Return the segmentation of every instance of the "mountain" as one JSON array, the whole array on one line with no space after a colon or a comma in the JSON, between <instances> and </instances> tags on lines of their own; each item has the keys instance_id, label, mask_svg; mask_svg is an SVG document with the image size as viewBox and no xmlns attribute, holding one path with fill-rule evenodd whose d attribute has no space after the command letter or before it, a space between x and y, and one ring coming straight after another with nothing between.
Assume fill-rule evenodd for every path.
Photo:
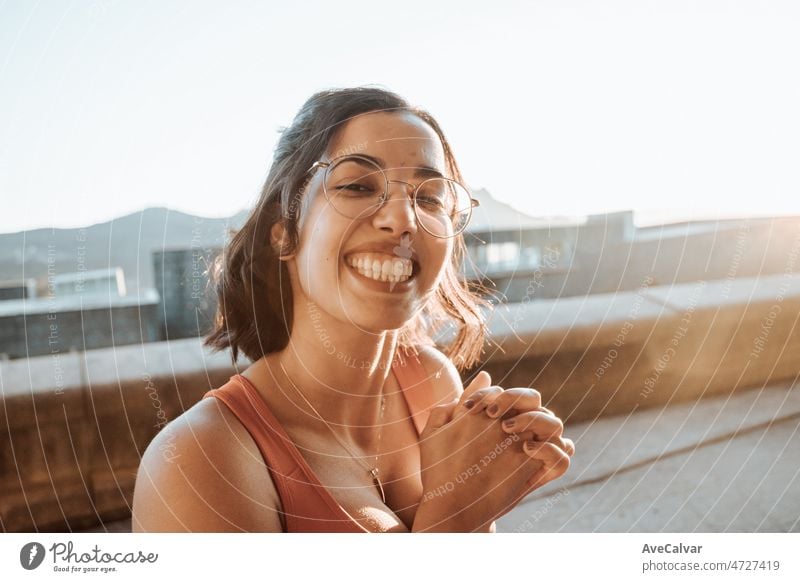
<instances>
[{"instance_id":1,"label":"mountain","mask_svg":"<svg viewBox=\"0 0 800 582\"><path fill-rule=\"evenodd\" d=\"M123 267L128 293L135 294L138 290L154 286L151 252L162 249L222 246L230 229L240 228L248 214L244 210L229 218L203 218L160 207L146 209L105 222L82 228L66 229L41 229L0 235L0 280L39 279L41 296L48 274L48 263L52 264L52 274L58 274L116 267Z\"/></svg>"},{"instance_id":2,"label":"mountain","mask_svg":"<svg viewBox=\"0 0 800 582\"><path fill-rule=\"evenodd\" d=\"M468 230L473 232L486 231L512 230L532 228L546 228L561 225L572 225L585 220L572 217L534 217L520 211L505 203L499 201L492 197L488 190L480 188L472 190L472 196L481 203L474 210Z\"/></svg>"},{"instance_id":3,"label":"mountain","mask_svg":"<svg viewBox=\"0 0 800 582\"><path fill-rule=\"evenodd\" d=\"M48 271L48 261L52 261L52 275L118 267L123 268L128 294L136 294L138 290L154 287L152 251L162 249L223 246L229 230L240 228L249 213L244 210L229 218L203 218L162 207L146 209L105 222L82 228L62 229L40 229L0 235L0 281L34 278L39 281L39 296L44 293ZM481 205L474 210L470 231L513 229L554 226L553 219L531 217L495 199L484 188L472 192Z\"/></svg>"}]
</instances>

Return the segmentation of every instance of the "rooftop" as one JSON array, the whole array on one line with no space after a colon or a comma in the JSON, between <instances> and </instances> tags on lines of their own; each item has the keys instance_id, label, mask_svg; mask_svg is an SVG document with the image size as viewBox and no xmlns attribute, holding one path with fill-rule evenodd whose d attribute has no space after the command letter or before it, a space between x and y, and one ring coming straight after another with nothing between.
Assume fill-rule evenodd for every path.
<instances>
[{"instance_id":1,"label":"rooftop","mask_svg":"<svg viewBox=\"0 0 800 582\"><path fill-rule=\"evenodd\" d=\"M153 289L144 289L133 295L122 296L90 294L82 295L78 294L65 296L42 297L10 300L0 302L0 317L10 317L20 315L28 315L77 311L85 311L101 309L129 307L140 305L150 305L159 303L160 299L158 292Z\"/></svg>"}]
</instances>

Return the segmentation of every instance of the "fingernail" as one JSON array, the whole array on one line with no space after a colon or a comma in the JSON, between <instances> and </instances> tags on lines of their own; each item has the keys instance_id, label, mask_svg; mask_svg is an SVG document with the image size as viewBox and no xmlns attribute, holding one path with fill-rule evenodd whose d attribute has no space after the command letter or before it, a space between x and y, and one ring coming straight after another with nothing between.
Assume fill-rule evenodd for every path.
<instances>
[{"instance_id":1,"label":"fingernail","mask_svg":"<svg viewBox=\"0 0 800 582\"><path fill-rule=\"evenodd\" d=\"M536 443L533 441L525 441L523 445L524 449L529 451L534 449Z\"/></svg>"},{"instance_id":2,"label":"fingernail","mask_svg":"<svg viewBox=\"0 0 800 582\"><path fill-rule=\"evenodd\" d=\"M494 404L493 404L487 408L487 413L489 416L493 416L497 413L499 409L498 405Z\"/></svg>"},{"instance_id":3,"label":"fingernail","mask_svg":"<svg viewBox=\"0 0 800 582\"><path fill-rule=\"evenodd\" d=\"M503 422L503 424L504 428L509 429L513 428L513 427L515 423L515 419L508 419Z\"/></svg>"},{"instance_id":4,"label":"fingernail","mask_svg":"<svg viewBox=\"0 0 800 582\"><path fill-rule=\"evenodd\" d=\"M466 409L470 409L474 407L475 403L475 401L470 399L471 400L467 400L464 404L464 406Z\"/></svg>"}]
</instances>

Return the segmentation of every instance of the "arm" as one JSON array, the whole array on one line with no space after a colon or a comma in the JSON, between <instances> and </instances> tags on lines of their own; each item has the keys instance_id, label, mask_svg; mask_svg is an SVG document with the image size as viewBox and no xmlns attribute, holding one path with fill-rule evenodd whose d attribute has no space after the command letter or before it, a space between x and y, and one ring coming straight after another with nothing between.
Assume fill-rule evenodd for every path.
<instances>
[{"instance_id":1,"label":"arm","mask_svg":"<svg viewBox=\"0 0 800 582\"><path fill-rule=\"evenodd\" d=\"M137 477L133 502L132 531L137 532L239 532L246 531L283 532L279 514L280 500L257 446L238 420L218 400L209 398L200 402L164 428L149 445L142 458Z\"/></svg>"}]
</instances>

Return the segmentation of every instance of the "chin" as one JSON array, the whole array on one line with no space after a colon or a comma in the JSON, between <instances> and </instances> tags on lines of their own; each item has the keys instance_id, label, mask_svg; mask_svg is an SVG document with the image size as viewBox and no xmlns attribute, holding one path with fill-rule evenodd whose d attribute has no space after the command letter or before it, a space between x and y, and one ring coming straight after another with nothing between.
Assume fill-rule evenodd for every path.
<instances>
[{"instance_id":1,"label":"chin","mask_svg":"<svg viewBox=\"0 0 800 582\"><path fill-rule=\"evenodd\" d=\"M360 321L356 320L352 320L355 325L360 329L376 334L391 331L395 331L404 327L409 321L410 317L395 317L388 314L380 318L374 317L366 318Z\"/></svg>"}]
</instances>

